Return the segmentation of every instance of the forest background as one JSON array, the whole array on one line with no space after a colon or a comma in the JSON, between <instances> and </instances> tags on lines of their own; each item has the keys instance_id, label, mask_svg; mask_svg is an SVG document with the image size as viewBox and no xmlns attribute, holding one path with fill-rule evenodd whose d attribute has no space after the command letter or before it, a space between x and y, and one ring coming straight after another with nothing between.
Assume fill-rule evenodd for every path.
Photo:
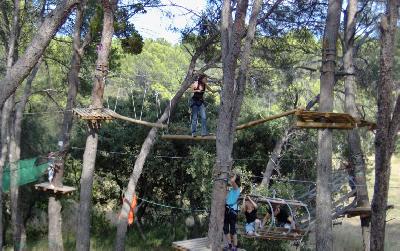
<instances>
[{"instance_id":1,"label":"forest background","mask_svg":"<svg viewBox=\"0 0 400 251\"><path fill-rule=\"evenodd\" d=\"M207 213L200 211L209 209L211 203L212 169L215 162L215 143L169 142L158 140L155 145L145 165L137 187L137 194L143 201L136 215L136 223L129 228L127 238L127 249L137 250L150 249L160 250L169 248L171 241L206 236L208 223ZM321 30L298 27L290 30L260 31L255 40L252 52L249 80L239 120L239 124L307 105L319 92L321 37ZM156 121L182 83L190 61L189 51L195 46L196 41L186 29L181 42L173 45L162 39L143 39L137 34L134 55L124 47L124 39L113 38L109 75L106 80L105 98L104 106L124 115L149 121ZM112 250L117 219L123 193L141 146L148 133L148 128L119 121L103 123L99 134L100 144L97 157L94 183L91 234L93 250ZM67 22L63 29L51 42L43 57L43 61L33 82L33 89L24 112L22 130L21 159L42 156L57 149L58 137L68 90L66 83L70 60L72 39L68 32L72 29ZM278 164L279 173L275 173L269 194L275 191L277 197L296 198L311 188L316 179L317 130L294 130L292 137L285 145ZM234 169L242 173L245 193L255 192L254 184L259 183L276 142L293 121L289 117L277 120L237 133L234 148ZM376 32L371 34L361 47L356 59L357 85L357 105L366 120L375 121L376 109L376 87L379 75L379 39ZM47 246L47 196L34 190L32 185L25 185L21 190L29 247L38 250ZM71 134L71 148L65 165L64 184L79 188L87 124L75 118ZM87 107L90 103L91 87L96 51L96 43L92 43L83 59L76 107ZM74 249L77 205L79 190L72 195L62 199L64 244L66 249ZM188 103L191 93L186 93L169 119L170 127L159 134L189 134L190 117ZM395 242L394 236L399 227L399 201L393 195L400 187L399 175L393 175L389 200L396 208L389 213L388 233L387 244L391 249ZM348 151L345 131L334 131L334 167L338 170ZM362 147L368 163L369 183L372 187L374 135L361 128ZM209 131L215 132L219 101L218 95L207 94L206 98ZM361 248L360 237L349 238L349 229L339 225L335 241L348 247ZM7 247L12 245L10 205L6 192L4 207L4 236ZM335 112L344 112L344 82L339 78L335 87ZM290 244L282 242L257 242L241 240L247 248L278 247L286 250ZM210 77L211 86L218 89L222 78L221 66L216 67L206 72ZM395 157L392 172L399 173L399 161ZM398 80L400 63L396 60L395 73ZM287 179L310 181L306 182L286 182ZM396 59L400 56L400 48L396 47ZM205 56L199 67L208 61ZM345 221L343 225L359 223ZM6 58L3 47L1 59ZM313 245L311 240L303 248ZM0 73L5 74L4 66ZM397 143L397 155L400 147Z\"/></svg>"}]
</instances>

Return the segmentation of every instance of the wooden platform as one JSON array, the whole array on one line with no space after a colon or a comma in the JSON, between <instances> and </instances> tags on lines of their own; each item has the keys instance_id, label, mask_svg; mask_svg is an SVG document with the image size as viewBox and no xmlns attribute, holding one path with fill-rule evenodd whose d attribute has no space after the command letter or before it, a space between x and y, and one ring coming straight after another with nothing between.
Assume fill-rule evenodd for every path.
<instances>
[{"instance_id":1,"label":"wooden platform","mask_svg":"<svg viewBox=\"0 0 400 251\"><path fill-rule=\"evenodd\" d=\"M54 187L52 188L48 182L44 182L46 183L42 183L34 185L36 190L42 190L40 191L50 192L55 194L59 193L60 194L66 194L71 193L76 190L74 187L67 186L59 187Z\"/></svg>"},{"instance_id":2,"label":"wooden platform","mask_svg":"<svg viewBox=\"0 0 400 251\"><path fill-rule=\"evenodd\" d=\"M269 230L264 230L258 231L259 236L253 235L248 235L243 231L238 231L239 235L245 238L257 239L270 240L277 240L296 241L301 240L304 236L305 232L300 230L293 230L289 233L288 234L288 229L282 228L272 228L272 230L268 231Z\"/></svg>"},{"instance_id":3,"label":"wooden platform","mask_svg":"<svg viewBox=\"0 0 400 251\"><path fill-rule=\"evenodd\" d=\"M108 112L111 110L103 108L99 109L85 108L74 108L73 111L73 113L81 119L86 120L92 121L101 120L109 121L114 119L114 117Z\"/></svg>"},{"instance_id":4,"label":"wooden platform","mask_svg":"<svg viewBox=\"0 0 400 251\"><path fill-rule=\"evenodd\" d=\"M296 118L295 126L299 128L309 128L320 129L324 128L339 129L349 130L358 127L369 127L370 131L376 128L376 124L365 120L358 120L353 117L349 114L345 113L323 112L308 111L303 109L296 109L288 111L282 113L270 116L257 120L245 123L236 127L236 130L240 130L255 126L263 123L283 117L295 114Z\"/></svg>"},{"instance_id":5,"label":"wooden platform","mask_svg":"<svg viewBox=\"0 0 400 251\"><path fill-rule=\"evenodd\" d=\"M109 109L103 108L99 109L85 108L74 108L73 113L79 117L81 119L90 121L93 123L98 123L98 121L110 121L114 119L118 119L126 121L132 123L142 125L149 127L154 127L164 129L162 128L167 128L167 125L159 123L154 123L135 119L121 115Z\"/></svg>"},{"instance_id":6,"label":"wooden platform","mask_svg":"<svg viewBox=\"0 0 400 251\"><path fill-rule=\"evenodd\" d=\"M297 117L296 126L299 128L303 128L324 129L324 128L348 130L359 127L368 127L372 130L375 126L374 123L363 120L357 120L349 114L345 113L323 112L318 112L301 110L297 110L295 113L296 119Z\"/></svg>"},{"instance_id":7,"label":"wooden platform","mask_svg":"<svg viewBox=\"0 0 400 251\"><path fill-rule=\"evenodd\" d=\"M346 210L345 214L346 214L348 218L359 216L362 217L367 217L371 215L371 207L353 207L355 208L351 208L347 210ZM392 209L395 207L392 205L387 205L386 210Z\"/></svg>"},{"instance_id":8,"label":"wooden platform","mask_svg":"<svg viewBox=\"0 0 400 251\"><path fill-rule=\"evenodd\" d=\"M364 217L370 216L371 214L371 208L369 207L354 207L356 208L351 208L346 211L345 214L346 214L348 218L359 216Z\"/></svg>"},{"instance_id":9,"label":"wooden platform","mask_svg":"<svg viewBox=\"0 0 400 251\"><path fill-rule=\"evenodd\" d=\"M172 243L172 247L176 250L185 251L211 251L211 250L208 246L208 238L204 237L206 238L189 239L191 240L177 241ZM246 251L244 249L240 249L240 248L237 250L244 251Z\"/></svg>"},{"instance_id":10,"label":"wooden platform","mask_svg":"<svg viewBox=\"0 0 400 251\"><path fill-rule=\"evenodd\" d=\"M195 141L212 140L216 140L216 136L214 135L202 136L198 136L194 137L190 135L163 135L162 134L161 139L166 140L190 140Z\"/></svg>"}]
</instances>

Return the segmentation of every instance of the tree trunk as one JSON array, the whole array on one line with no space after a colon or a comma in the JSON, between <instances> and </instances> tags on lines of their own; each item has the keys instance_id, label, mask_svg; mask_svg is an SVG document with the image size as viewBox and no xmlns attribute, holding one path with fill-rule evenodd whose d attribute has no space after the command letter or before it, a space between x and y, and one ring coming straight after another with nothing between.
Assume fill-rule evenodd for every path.
<instances>
[{"instance_id":1,"label":"tree trunk","mask_svg":"<svg viewBox=\"0 0 400 251\"><path fill-rule=\"evenodd\" d=\"M296 128L293 126L289 126L291 127L286 128L284 132L282 137L280 138L279 139L275 145L270 157L263 175L263 179L260 185L261 186L269 187L270 180L273 170L277 168L279 169L279 166L277 166L278 159L282 151L284 145L289 141L291 134L291 132ZM306 110L310 110L316 104L319 102L319 97L318 95L309 101L307 105ZM295 107L297 106L297 102L296 101Z\"/></svg>"},{"instance_id":2,"label":"tree trunk","mask_svg":"<svg viewBox=\"0 0 400 251\"><path fill-rule=\"evenodd\" d=\"M143 167L146 159L150 152L156 140L158 128L154 127L149 132L142 146L139 154L136 159L133 171L129 179L129 182L124 195L124 202L121 209L119 216L117 228L117 232L115 244L115 251L121 251L125 249L125 240L128 222L128 216L130 209L131 202L136 191L136 186L142 172ZM172 112L180 99L184 93L189 87L193 80L193 76L196 62L202 51L205 47L203 45L203 48L197 51L192 58L185 78L183 82L181 87L170 102L170 106L167 106L160 118L158 119L157 123L163 123L167 121L170 113Z\"/></svg>"},{"instance_id":3,"label":"tree trunk","mask_svg":"<svg viewBox=\"0 0 400 251\"><path fill-rule=\"evenodd\" d=\"M9 71L7 71L6 75L0 82L0 108L2 108L5 102L10 95L14 93L17 88L28 75L36 64L58 29L63 23L69 14L74 5L80 1L78 0L63 0L45 19L30 43L25 52L12 66Z\"/></svg>"},{"instance_id":4,"label":"tree trunk","mask_svg":"<svg viewBox=\"0 0 400 251\"><path fill-rule=\"evenodd\" d=\"M333 250L332 221L331 208L332 203L331 192L332 151L332 129L324 129L318 131L318 146L317 169L317 173L316 224L317 228L316 233L316 250L321 251L328 251ZM333 89L335 82L336 48L336 44L340 20L341 8L342 0L329 0L328 7L328 11L322 47L322 60L320 84L320 104L319 111L324 112L332 112L333 108Z\"/></svg>"},{"instance_id":5,"label":"tree trunk","mask_svg":"<svg viewBox=\"0 0 400 251\"><path fill-rule=\"evenodd\" d=\"M290 134L293 129L292 125L291 127L286 128L284 132L282 137L278 139L277 143L276 143L269 159L265 170L263 175L263 179L260 185L263 186L268 187L270 182L270 180L273 170L277 168L279 169L279 166L277 166L278 160L281 153L284 145L286 144L290 137Z\"/></svg>"},{"instance_id":6,"label":"tree trunk","mask_svg":"<svg viewBox=\"0 0 400 251\"><path fill-rule=\"evenodd\" d=\"M394 100L393 93L394 93L393 70L394 54L396 46L395 38L397 27L399 2L396 0L389 0L387 3L386 14L382 16L380 25L381 37L380 70L380 77L378 85L378 101L377 124L377 130L375 138L375 178L374 193L372 202L371 235L370 246L371 250L376 251L384 250L386 220L386 211L389 185L391 162L391 157L394 151L395 144L395 138L399 128L400 96L398 97L394 112L393 113Z\"/></svg>"},{"instance_id":7,"label":"tree trunk","mask_svg":"<svg viewBox=\"0 0 400 251\"><path fill-rule=\"evenodd\" d=\"M41 64L41 59L33 70L26 83L24 93L19 103L15 105L15 111L13 116L10 116L10 136L9 151L10 173L10 184L11 206L12 220L13 230L14 250L24 250L26 247L26 238L23 224L24 224L19 200L20 196L19 186L18 182L19 178L19 164L21 152L20 148L22 125L23 113L31 90L31 86Z\"/></svg>"},{"instance_id":8,"label":"tree trunk","mask_svg":"<svg viewBox=\"0 0 400 251\"><path fill-rule=\"evenodd\" d=\"M76 250L90 250L90 220L91 216L92 194L94 172L98 140L98 129L96 124L89 123L89 131L83 158L83 166L80 184L80 199L78 219L78 224L76 234ZM98 57L96 63L95 75L92 93L92 99L91 108L102 108L103 104L103 96L105 84L105 79L108 73L109 57L111 48L112 38L114 31L114 15L117 5L117 0L103 0L102 2L104 14L103 19L103 27L101 41L98 51Z\"/></svg>"},{"instance_id":9,"label":"tree trunk","mask_svg":"<svg viewBox=\"0 0 400 251\"><path fill-rule=\"evenodd\" d=\"M3 177L3 170L8 153L9 137L9 125L10 115L13 105L12 99L8 99L5 103L3 107L1 117L2 115L1 122L1 144L0 167L0 189L1 187L0 196L0 248L1 250L5 243L5 239L3 239L5 231L4 232L3 219L3 198L2 193L3 195L3 188L2 190L3 184L2 185Z\"/></svg>"},{"instance_id":10,"label":"tree trunk","mask_svg":"<svg viewBox=\"0 0 400 251\"><path fill-rule=\"evenodd\" d=\"M19 146L18 133L20 134L21 128L17 129L15 128L17 120L17 114L19 109L15 106L15 94L13 94L9 97L9 101L13 107L10 111L11 111L9 119L7 122L9 126L9 141L8 148L10 175L10 180L11 218L14 250L23 250L25 242L21 237L21 216L18 203L19 199L18 178L18 164L20 151ZM20 1L16 0L13 3L13 19L10 31L7 55L7 68L6 75L10 73L15 60L17 60L18 48L18 37L20 8Z\"/></svg>"},{"instance_id":11,"label":"tree trunk","mask_svg":"<svg viewBox=\"0 0 400 251\"><path fill-rule=\"evenodd\" d=\"M354 57L354 41L355 37L358 0L348 0L347 10L345 16L345 29L343 66L346 73L344 77L345 91L345 111L355 118L359 117L356 106L356 82L354 65L353 61ZM357 205L359 207L370 207L366 179L366 167L362 149L360 136L357 128L348 131L348 139L351 168L354 168L355 175L354 180L356 187L357 195L356 193ZM360 217L363 241L363 250L368 251L369 249L369 221L370 221L369 217Z\"/></svg>"},{"instance_id":12,"label":"tree trunk","mask_svg":"<svg viewBox=\"0 0 400 251\"><path fill-rule=\"evenodd\" d=\"M56 161L56 171L53 180L53 184L57 187L63 187L63 178L64 168L70 141L70 135L73 119L72 109L75 105L76 98L79 84L79 74L81 67L81 59L85 48L85 44L81 46L81 28L83 23L84 9L86 5L86 1L84 1L77 5L77 10L75 20L73 36L73 49L69 72L68 73L68 90L67 103L65 109L58 145L60 154L59 161ZM49 219L48 234L48 244L50 250L61 251L63 250L62 224L62 218L61 213L62 207L61 202L59 197L55 195L50 195L48 203L48 215Z\"/></svg>"},{"instance_id":13,"label":"tree trunk","mask_svg":"<svg viewBox=\"0 0 400 251\"><path fill-rule=\"evenodd\" d=\"M262 1L258 0L254 1L247 32L245 30L245 19L248 7L248 0L238 1L235 12L235 20L232 19L233 7L230 0L224 0L222 8L221 33L221 38L223 69L223 86L221 94L221 102L218 119L216 147L217 153L213 174L215 181L213 185L211 211L208 235L212 251L221 250L222 233L222 229L224 217L226 190L226 181L232 166L232 154L235 130L244 94L248 68L250 59L251 46L254 38L255 30L257 23L257 18L261 8ZM237 79L235 73L238 64L239 57L241 61ZM242 36L246 34L245 40L242 49Z\"/></svg>"}]
</instances>

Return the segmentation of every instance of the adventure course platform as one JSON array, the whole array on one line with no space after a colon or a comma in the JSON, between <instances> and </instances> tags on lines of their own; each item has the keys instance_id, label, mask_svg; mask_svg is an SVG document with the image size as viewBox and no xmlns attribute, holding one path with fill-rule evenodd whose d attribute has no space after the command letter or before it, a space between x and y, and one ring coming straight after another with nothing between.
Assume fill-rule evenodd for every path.
<instances>
[{"instance_id":1,"label":"adventure course platform","mask_svg":"<svg viewBox=\"0 0 400 251\"><path fill-rule=\"evenodd\" d=\"M92 108L74 108L72 112L76 115L81 119L90 121L90 122L95 124L99 122L100 121L106 121L106 122L110 121L114 119L118 119L123 120L128 122L145 126L150 127L163 128L167 128L167 125L159 123L154 123L141 120L139 120L127 117L119 114L109 109L105 108L96 109Z\"/></svg>"},{"instance_id":2,"label":"adventure course platform","mask_svg":"<svg viewBox=\"0 0 400 251\"><path fill-rule=\"evenodd\" d=\"M172 245L172 246L175 250L184 251L211 251L211 250L208 246L208 238L206 237L204 238L199 238L187 240L173 242ZM243 249L238 248L238 251L245 251L247 250Z\"/></svg>"},{"instance_id":3,"label":"adventure course platform","mask_svg":"<svg viewBox=\"0 0 400 251\"><path fill-rule=\"evenodd\" d=\"M297 128L302 128L325 129L323 128L340 129L349 130L354 128L363 127L367 127L371 130L376 128L376 124L365 120L360 120L356 119L349 114L345 113L323 112L306 111L299 109L294 113L297 119L295 124Z\"/></svg>"},{"instance_id":4,"label":"adventure course platform","mask_svg":"<svg viewBox=\"0 0 400 251\"><path fill-rule=\"evenodd\" d=\"M199 136L194 137L190 135L163 135L162 134L161 139L166 140L191 140L195 141L212 140L216 140L216 136L215 135Z\"/></svg>"},{"instance_id":5,"label":"adventure course platform","mask_svg":"<svg viewBox=\"0 0 400 251\"><path fill-rule=\"evenodd\" d=\"M367 217L371 216L371 207L353 207L355 208L351 208L347 210L346 210L345 214L347 215L347 218L357 217L358 216L363 217ZM394 207L394 205L387 205L386 210L393 209Z\"/></svg>"},{"instance_id":6,"label":"adventure course platform","mask_svg":"<svg viewBox=\"0 0 400 251\"><path fill-rule=\"evenodd\" d=\"M293 229L289 232L288 233L288 229L280 227L275 227L270 230L265 229L259 230L257 231L258 235L248 235L243 231L242 230L238 231L238 235L245 238L255 239L274 240L300 241L305 235L306 231L301 230L297 229Z\"/></svg>"},{"instance_id":7,"label":"adventure course platform","mask_svg":"<svg viewBox=\"0 0 400 251\"><path fill-rule=\"evenodd\" d=\"M68 186L63 185L62 187L57 187L55 186L51 187L50 183L46 182L44 183L42 183L34 185L34 186L36 190L40 190L46 192L48 192L56 194L67 194L71 193L76 190L76 188Z\"/></svg>"}]
</instances>

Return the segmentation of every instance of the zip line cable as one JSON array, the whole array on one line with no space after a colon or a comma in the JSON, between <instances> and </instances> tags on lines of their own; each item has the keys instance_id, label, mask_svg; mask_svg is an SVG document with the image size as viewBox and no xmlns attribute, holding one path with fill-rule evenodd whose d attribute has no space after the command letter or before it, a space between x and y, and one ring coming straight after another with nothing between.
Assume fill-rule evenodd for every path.
<instances>
[{"instance_id":1,"label":"zip line cable","mask_svg":"<svg viewBox=\"0 0 400 251\"><path fill-rule=\"evenodd\" d=\"M157 206L171 209L175 209L183 211L200 212L210 212L210 210L204 209L199 209L187 208L172 206L148 200L143 198L137 197L138 199L149 204Z\"/></svg>"}]
</instances>

